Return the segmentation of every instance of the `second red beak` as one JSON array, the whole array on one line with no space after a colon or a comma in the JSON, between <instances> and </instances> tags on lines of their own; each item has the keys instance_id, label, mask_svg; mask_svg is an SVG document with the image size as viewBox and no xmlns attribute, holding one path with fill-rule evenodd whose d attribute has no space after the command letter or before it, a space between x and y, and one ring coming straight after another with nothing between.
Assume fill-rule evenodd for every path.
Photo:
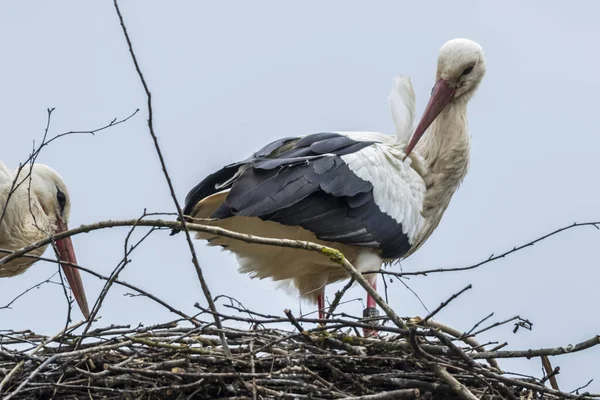
<instances>
[{"instance_id":1,"label":"second red beak","mask_svg":"<svg viewBox=\"0 0 600 400\"><path fill-rule=\"evenodd\" d=\"M58 250L62 268L75 298L82 313L86 319L89 318L89 309L79 270L68 264L77 264L77 261L70 236L56 241L56 245ZM63 232L69 229L67 225L64 221L59 221L57 224L57 233ZM67 264L61 262L63 262L69 263Z\"/></svg>"}]
</instances>

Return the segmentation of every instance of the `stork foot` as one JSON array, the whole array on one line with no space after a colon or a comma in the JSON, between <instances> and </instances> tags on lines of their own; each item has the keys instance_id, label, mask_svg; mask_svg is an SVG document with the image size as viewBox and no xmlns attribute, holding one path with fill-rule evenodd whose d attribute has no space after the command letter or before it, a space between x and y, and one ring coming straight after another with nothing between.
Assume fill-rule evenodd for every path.
<instances>
[{"instance_id":1,"label":"stork foot","mask_svg":"<svg viewBox=\"0 0 600 400\"><path fill-rule=\"evenodd\" d=\"M363 310L363 317L364 319L368 319L379 316L379 311L377 308L373 307L368 307ZM366 337L377 337L378 335L378 330L375 329L363 328L363 336ZM377 323L373 322L374 326Z\"/></svg>"}]
</instances>

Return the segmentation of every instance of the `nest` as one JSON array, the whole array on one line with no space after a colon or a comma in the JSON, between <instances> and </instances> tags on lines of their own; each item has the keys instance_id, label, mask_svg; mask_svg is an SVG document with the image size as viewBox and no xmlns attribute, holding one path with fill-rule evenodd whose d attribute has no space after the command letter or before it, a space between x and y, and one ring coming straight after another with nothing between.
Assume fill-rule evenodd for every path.
<instances>
[{"instance_id":1,"label":"nest","mask_svg":"<svg viewBox=\"0 0 600 400\"><path fill-rule=\"evenodd\" d=\"M502 351L484 351L472 335L462 334L434 321L405 320L409 329L378 325L379 337L362 337L362 329L374 326L358 319L332 319L325 325L315 325L316 320L295 317L286 309L286 318L269 316L249 318L249 329L226 327L217 331L212 323L194 319L194 325L182 320L148 327L111 326L78 334L73 332L84 323L79 323L52 337L37 335L29 331L3 334L0 350L0 391L5 399L77 399L81 398L124 399L352 399L372 400L395 399L531 399L590 398L587 394L562 393L545 385L549 377L515 377L500 370L497 362L490 355L501 355ZM286 322L294 329L272 329L269 324ZM228 351L222 344L219 333L223 333L228 343ZM25 344L32 347L18 350L9 348ZM310 324L314 327L307 331L301 326Z\"/></svg>"}]
</instances>

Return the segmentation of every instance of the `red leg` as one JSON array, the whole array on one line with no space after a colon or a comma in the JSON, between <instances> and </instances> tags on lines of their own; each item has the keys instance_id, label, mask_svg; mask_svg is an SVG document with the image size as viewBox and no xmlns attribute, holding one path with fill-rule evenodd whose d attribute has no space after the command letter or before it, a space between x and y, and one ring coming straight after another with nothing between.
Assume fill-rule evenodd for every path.
<instances>
[{"instance_id":1,"label":"red leg","mask_svg":"<svg viewBox=\"0 0 600 400\"><path fill-rule=\"evenodd\" d=\"M376 303L373 297L369 294L367 294L367 308L363 312L363 317L367 318L372 317L378 316L378 312ZM373 329L363 328L363 335L366 337L375 337L378 335L378 331ZM368 281L373 288L373 289L377 290L377 276L378 275L374 274L367 277Z\"/></svg>"},{"instance_id":2,"label":"red leg","mask_svg":"<svg viewBox=\"0 0 600 400\"><path fill-rule=\"evenodd\" d=\"M373 275L368 277L368 279L367 279L374 290L377 291L377 275ZM373 297L369 294L367 294L367 308L376 308L377 306L375 301Z\"/></svg>"},{"instance_id":3,"label":"red leg","mask_svg":"<svg viewBox=\"0 0 600 400\"><path fill-rule=\"evenodd\" d=\"M318 297L318 315L319 319L325 319L325 300L324 298L325 294L323 289L319 294Z\"/></svg>"}]
</instances>

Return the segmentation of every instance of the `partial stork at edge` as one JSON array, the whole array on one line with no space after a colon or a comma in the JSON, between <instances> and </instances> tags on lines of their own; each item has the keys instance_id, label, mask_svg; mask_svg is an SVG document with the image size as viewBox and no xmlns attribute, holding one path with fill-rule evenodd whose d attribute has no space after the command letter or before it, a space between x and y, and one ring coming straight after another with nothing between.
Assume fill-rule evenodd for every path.
<instances>
[{"instance_id":1,"label":"partial stork at edge","mask_svg":"<svg viewBox=\"0 0 600 400\"><path fill-rule=\"evenodd\" d=\"M63 179L50 167L40 164L28 165L24 166L16 177L17 171L13 174L0 160L0 249L14 251L47 237L67 230L71 204L69 194ZM83 283L79 271L69 264L78 264L70 236L56 241L56 245L63 270L75 298L84 316L89 318L89 308L83 287ZM35 259L20 257L0 265L0 278L11 277L22 274L35 263ZM41 256L48 246L44 246L27 253L33 256ZM14 181L18 185L9 196ZM0 253L0 259L8 255Z\"/></svg>"},{"instance_id":2,"label":"partial stork at edge","mask_svg":"<svg viewBox=\"0 0 600 400\"><path fill-rule=\"evenodd\" d=\"M280 139L267 145L247 159L227 166L208 176L188 193L184 210L185 215L192 218L212 218L217 220L204 223L244 233L274 238L284 238L310 241L333 247L341 251L359 272L378 271L384 263L408 257L422 245L436 228L454 193L468 170L470 141L467 132L467 103L478 87L486 71L484 54L479 44L467 39L453 39L440 48L435 84L428 105L412 136L415 104L414 93L409 79L399 76L395 78L390 101L396 132L395 137L373 132L332 132ZM319 319L324 317L324 289L327 284L348 278L343 268L317 253L294 249L259 245L198 232L197 238L208 240L210 245L221 246L236 254L242 272L258 277L291 283L298 289L302 297L318 303ZM377 308L374 299L368 296L366 314ZM377 274L367 274L368 281L376 288Z\"/></svg>"}]
</instances>

